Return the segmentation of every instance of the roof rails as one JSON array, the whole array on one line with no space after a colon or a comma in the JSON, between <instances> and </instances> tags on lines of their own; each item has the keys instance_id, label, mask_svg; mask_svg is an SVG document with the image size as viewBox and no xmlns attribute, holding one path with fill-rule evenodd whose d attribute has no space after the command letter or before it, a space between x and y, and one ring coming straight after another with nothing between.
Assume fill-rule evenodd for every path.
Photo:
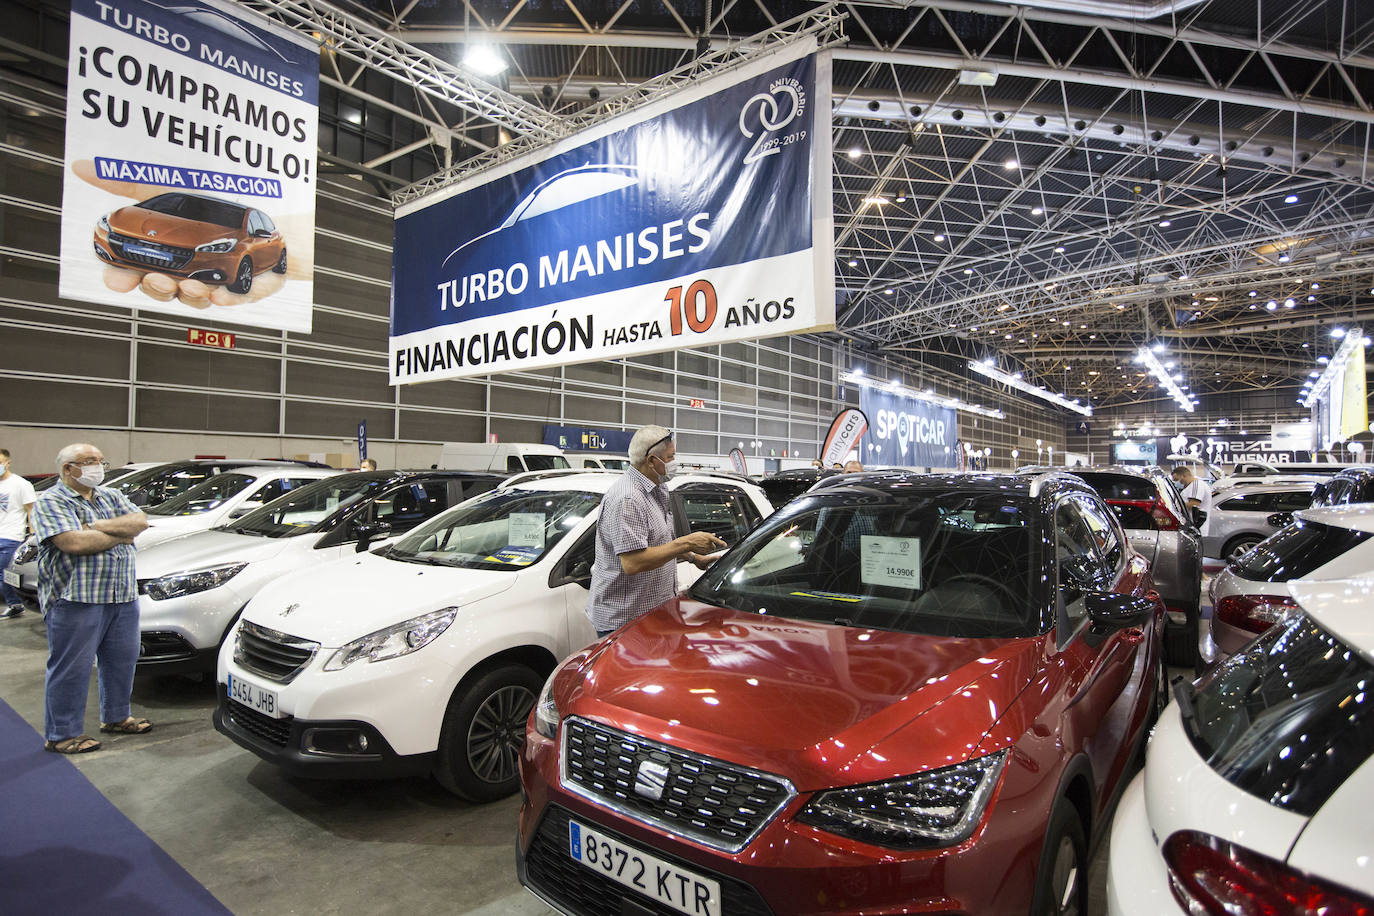
<instances>
[{"instance_id":1,"label":"roof rails","mask_svg":"<svg viewBox=\"0 0 1374 916\"><path fill-rule=\"evenodd\" d=\"M512 485L567 476L592 473L615 474L620 472L599 468L563 468L520 472L509 477L498 485L498 489L508 488Z\"/></svg>"},{"instance_id":2,"label":"roof rails","mask_svg":"<svg viewBox=\"0 0 1374 916\"><path fill-rule=\"evenodd\" d=\"M1070 482L1082 486L1086 486L1083 480L1075 475L1070 471L1059 469L1044 471L1034 473L1031 478L1029 495L1033 498L1038 497L1044 487L1048 484L1058 482Z\"/></svg>"}]
</instances>

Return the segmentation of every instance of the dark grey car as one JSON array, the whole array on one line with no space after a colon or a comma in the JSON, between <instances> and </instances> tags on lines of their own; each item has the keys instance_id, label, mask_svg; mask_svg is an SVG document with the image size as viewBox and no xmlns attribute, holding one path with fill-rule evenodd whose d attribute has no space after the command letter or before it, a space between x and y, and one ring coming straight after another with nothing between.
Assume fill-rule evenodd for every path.
<instances>
[{"instance_id":1,"label":"dark grey car","mask_svg":"<svg viewBox=\"0 0 1374 916\"><path fill-rule=\"evenodd\" d=\"M1195 667L1198 657L1198 631L1200 591L1202 572L1202 538L1190 518L1190 514L1166 472L1157 467L1110 466L1094 468L1075 468L1070 471L1089 484L1115 512L1135 550L1151 560L1153 581L1168 610L1168 627L1166 631L1166 657L1170 665Z\"/></svg>"}]
</instances>

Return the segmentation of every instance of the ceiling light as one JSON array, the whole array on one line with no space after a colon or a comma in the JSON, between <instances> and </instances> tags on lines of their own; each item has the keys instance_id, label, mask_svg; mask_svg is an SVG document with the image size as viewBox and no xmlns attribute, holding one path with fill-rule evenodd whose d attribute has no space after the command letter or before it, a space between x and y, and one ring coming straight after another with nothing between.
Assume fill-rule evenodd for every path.
<instances>
[{"instance_id":1,"label":"ceiling light","mask_svg":"<svg viewBox=\"0 0 1374 916\"><path fill-rule=\"evenodd\" d=\"M972 268L965 268L963 272L965 275L969 275L971 276L974 272Z\"/></svg>"},{"instance_id":2,"label":"ceiling light","mask_svg":"<svg viewBox=\"0 0 1374 916\"><path fill-rule=\"evenodd\" d=\"M1037 206L1031 209L1031 214L1037 216L1043 215L1044 211L1043 207Z\"/></svg>"},{"instance_id":3,"label":"ceiling light","mask_svg":"<svg viewBox=\"0 0 1374 916\"><path fill-rule=\"evenodd\" d=\"M1071 401L1060 394L1044 390L1043 386L1033 386L1018 375L1008 374L995 367L995 361L990 359L982 362L970 361L968 367L978 373L1022 392L1041 398L1063 408L1085 416L1092 416L1092 407L1075 401Z\"/></svg>"},{"instance_id":4,"label":"ceiling light","mask_svg":"<svg viewBox=\"0 0 1374 916\"><path fill-rule=\"evenodd\" d=\"M884 290L885 295L893 295L894 291L890 288Z\"/></svg>"},{"instance_id":5,"label":"ceiling light","mask_svg":"<svg viewBox=\"0 0 1374 916\"><path fill-rule=\"evenodd\" d=\"M1266 309L1271 311L1276 310L1277 306L1277 302L1274 300L1269 300L1266 304Z\"/></svg>"},{"instance_id":6,"label":"ceiling light","mask_svg":"<svg viewBox=\"0 0 1374 916\"><path fill-rule=\"evenodd\" d=\"M884 205L890 202L887 198L880 196L871 196L863 199L863 204L878 205Z\"/></svg>"},{"instance_id":7,"label":"ceiling light","mask_svg":"<svg viewBox=\"0 0 1374 916\"><path fill-rule=\"evenodd\" d=\"M855 146L848 149L848 156L852 159L858 159L862 154L862 148Z\"/></svg>"},{"instance_id":8,"label":"ceiling light","mask_svg":"<svg viewBox=\"0 0 1374 916\"><path fill-rule=\"evenodd\" d=\"M904 195L896 197L896 203L905 203L908 198Z\"/></svg>"},{"instance_id":9,"label":"ceiling light","mask_svg":"<svg viewBox=\"0 0 1374 916\"><path fill-rule=\"evenodd\" d=\"M1294 299L1290 297L1284 300L1284 304L1285 308L1293 308L1296 303Z\"/></svg>"},{"instance_id":10,"label":"ceiling light","mask_svg":"<svg viewBox=\"0 0 1374 916\"><path fill-rule=\"evenodd\" d=\"M1185 272L1186 273L1180 273L1178 280L1185 280L1189 279L1189 275Z\"/></svg>"},{"instance_id":11,"label":"ceiling light","mask_svg":"<svg viewBox=\"0 0 1374 916\"><path fill-rule=\"evenodd\" d=\"M997 70L978 70L960 69L958 73L959 85L990 87L996 84L998 77Z\"/></svg>"},{"instance_id":12,"label":"ceiling light","mask_svg":"<svg viewBox=\"0 0 1374 916\"><path fill-rule=\"evenodd\" d=\"M1019 168L1019 162L1014 158L1008 158L1003 165L1004 169L1011 170Z\"/></svg>"},{"instance_id":13,"label":"ceiling light","mask_svg":"<svg viewBox=\"0 0 1374 916\"><path fill-rule=\"evenodd\" d=\"M1167 227L1171 226L1171 220L1165 219L1160 221L1158 225L1163 228L1167 228Z\"/></svg>"},{"instance_id":14,"label":"ceiling light","mask_svg":"<svg viewBox=\"0 0 1374 916\"><path fill-rule=\"evenodd\" d=\"M1135 360L1146 368L1159 382L1159 387L1164 388L1176 402L1180 408L1189 413L1194 412L1194 405L1191 399L1180 389L1178 384L1182 379L1182 373L1175 373L1171 375L1155 354L1163 349L1162 344L1156 344L1154 350L1142 347L1138 352Z\"/></svg>"},{"instance_id":15,"label":"ceiling light","mask_svg":"<svg viewBox=\"0 0 1374 916\"><path fill-rule=\"evenodd\" d=\"M1290 204L1297 203L1299 199L1298 195L1294 194L1288 194L1284 199L1284 203Z\"/></svg>"},{"instance_id":16,"label":"ceiling light","mask_svg":"<svg viewBox=\"0 0 1374 916\"><path fill-rule=\"evenodd\" d=\"M1342 328L1338 327L1332 329L1329 336L1335 339L1340 339L1346 336L1346 330Z\"/></svg>"},{"instance_id":17,"label":"ceiling light","mask_svg":"<svg viewBox=\"0 0 1374 916\"><path fill-rule=\"evenodd\" d=\"M483 44L471 46L467 49L462 60L464 66L484 76L494 76L503 72L507 69L508 63L492 46Z\"/></svg>"},{"instance_id":18,"label":"ceiling light","mask_svg":"<svg viewBox=\"0 0 1374 916\"><path fill-rule=\"evenodd\" d=\"M1310 288L1314 290L1320 289L1320 285L1319 282L1312 282Z\"/></svg>"},{"instance_id":19,"label":"ceiling light","mask_svg":"<svg viewBox=\"0 0 1374 916\"><path fill-rule=\"evenodd\" d=\"M1250 298L1255 298L1258 294L1256 290L1251 290L1248 294Z\"/></svg>"},{"instance_id":20,"label":"ceiling light","mask_svg":"<svg viewBox=\"0 0 1374 916\"><path fill-rule=\"evenodd\" d=\"M852 259L848 261L848 267L858 267L858 260Z\"/></svg>"},{"instance_id":21,"label":"ceiling light","mask_svg":"<svg viewBox=\"0 0 1374 916\"><path fill-rule=\"evenodd\" d=\"M1006 415L1000 410L987 408L980 405L969 404L959 399L935 394L931 388L920 391L905 390L898 379L892 379L888 384L866 378L861 368L848 373L841 373L840 380L863 387L889 390L913 399L995 419L1004 419Z\"/></svg>"},{"instance_id":22,"label":"ceiling light","mask_svg":"<svg viewBox=\"0 0 1374 916\"><path fill-rule=\"evenodd\" d=\"M1053 249L1055 253L1064 253L1066 249L1064 246L1057 246Z\"/></svg>"},{"instance_id":23,"label":"ceiling light","mask_svg":"<svg viewBox=\"0 0 1374 916\"><path fill-rule=\"evenodd\" d=\"M1278 263L1286 263L1290 262L1291 258L1287 253L1281 255L1278 259Z\"/></svg>"},{"instance_id":24,"label":"ceiling light","mask_svg":"<svg viewBox=\"0 0 1374 916\"><path fill-rule=\"evenodd\" d=\"M937 243L941 243L945 241L945 235L941 234L937 234L933 236L933 241Z\"/></svg>"}]
</instances>

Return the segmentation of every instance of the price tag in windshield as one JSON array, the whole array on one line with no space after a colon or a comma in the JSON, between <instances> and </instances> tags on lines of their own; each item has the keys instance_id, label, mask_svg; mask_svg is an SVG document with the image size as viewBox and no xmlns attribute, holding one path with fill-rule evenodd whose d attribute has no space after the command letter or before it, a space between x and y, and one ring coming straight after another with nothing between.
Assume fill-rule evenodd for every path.
<instances>
[{"instance_id":1,"label":"price tag in windshield","mask_svg":"<svg viewBox=\"0 0 1374 916\"><path fill-rule=\"evenodd\" d=\"M508 545L514 547L530 547L543 549L545 542L545 515L541 513L510 513L509 518Z\"/></svg>"},{"instance_id":2,"label":"price tag in windshield","mask_svg":"<svg viewBox=\"0 0 1374 916\"><path fill-rule=\"evenodd\" d=\"M890 537L870 535L862 535L860 540L861 554L861 578L863 583L870 585L892 586L915 590L921 589L920 539L909 537Z\"/></svg>"}]
</instances>

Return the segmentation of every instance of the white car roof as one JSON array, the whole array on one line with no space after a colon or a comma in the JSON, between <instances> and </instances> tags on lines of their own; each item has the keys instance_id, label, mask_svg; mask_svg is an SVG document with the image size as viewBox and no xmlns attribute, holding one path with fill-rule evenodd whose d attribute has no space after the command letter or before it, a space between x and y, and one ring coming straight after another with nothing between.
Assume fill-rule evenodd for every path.
<instances>
[{"instance_id":1,"label":"white car roof","mask_svg":"<svg viewBox=\"0 0 1374 916\"><path fill-rule=\"evenodd\" d=\"M532 472L529 479L516 479L505 482L502 489L515 488L537 490L573 490L590 491L604 494L624 475L625 471L612 471L596 469L562 469L556 472ZM701 482L729 483L756 490L757 485L749 481L721 474L678 472L672 477L667 485L669 490L674 490L686 483ZM538 477L544 473L548 473L547 477Z\"/></svg>"},{"instance_id":2,"label":"white car roof","mask_svg":"<svg viewBox=\"0 0 1374 916\"><path fill-rule=\"evenodd\" d=\"M1288 585L1290 594L1310 616L1348 645L1374 661L1374 616L1369 609L1374 600L1374 578L1340 580L1293 580Z\"/></svg>"},{"instance_id":3,"label":"white car roof","mask_svg":"<svg viewBox=\"0 0 1374 916\"><path fill-rule=\"evenodd\" d=\"M1374 533L1374 503L1357 503L1340 506L1302 509L1294 513L1295 517L1301 520Z\"/></svg>"},{"instance_id":4,"label":"white car roof","mask_svg":"<svg viewBox=\"0 0 1374 916\"><path fill-rule=\"evenodd\" d=\"M1238 482L1214 487L1214 499L1221 499L1243 494L1279 492L1311 492L1317 483L1323 482L1323 478L1314 477L1305 479L1268 478L1258 479L1253 483Z\"/></svg>"},{"instance_id":5,"label":"white car roof","mask_svg":"<svg viewBox=\"0 0 1374 916\"><path fill-rule=\"evenodd\" d=\"M223 469L217 476L225 474L240 474L249 475L259 479L271 477L289 477L324 478L343 473L340 469L322 468L285 464L274 464L265 466L242 466Z\"/></svg>"}]
</instances>

